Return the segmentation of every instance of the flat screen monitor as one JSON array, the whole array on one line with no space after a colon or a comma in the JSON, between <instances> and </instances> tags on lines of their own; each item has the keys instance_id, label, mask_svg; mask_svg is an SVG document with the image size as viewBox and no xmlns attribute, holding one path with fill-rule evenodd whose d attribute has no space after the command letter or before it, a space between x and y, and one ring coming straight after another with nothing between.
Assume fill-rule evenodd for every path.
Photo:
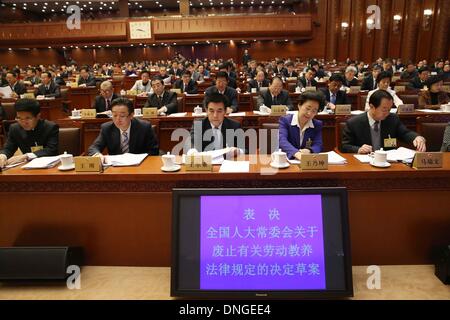
<instances>
[{"instance_id":1,"label":"flat screen monitor","mask_svg":"<svg viewBox=\"0 0 450 320\"><path fill-rule=\"evenodd\" d=\"M178 297L256 298L317 298L348 297L353 296L348 217L347 192L345 188L280 188L276 189L173 189L173 207L171 295Z\"/></svg>"}]
</instances>

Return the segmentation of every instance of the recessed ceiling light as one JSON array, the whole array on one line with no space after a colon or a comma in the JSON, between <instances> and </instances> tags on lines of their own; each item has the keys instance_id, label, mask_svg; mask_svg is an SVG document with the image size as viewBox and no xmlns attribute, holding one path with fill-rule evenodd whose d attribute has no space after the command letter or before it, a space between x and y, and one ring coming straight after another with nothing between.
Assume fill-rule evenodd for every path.
<instances>
[{"instance_id":1,"label":"recessed ceiling light","mask_svg":"<svg viewBox=\"0 0 450 320\"><path fill-rule=\"evenodd\" d=\"M35 3L34 2L34 6L37 6L39 4Z\"/></svg>"},{"instance_id":2,"label":"recessed ceiling light","mask_svg":"<svg viewBox=\"0 0 450 320\"><path fill-rule=\"evenodd\" d=\"M66 49L66 47L64 46L61 48Z\"/></svg>"},{"instance_id":3,"label":"recessed ceiling light","mask_svg":"<svg viewBox=\"0 0 450 320\"><path fill-rule=\"evenodd\" d=\"M111 10L114 8L110 7L108 8Z\"/></svg>"},{"instance_id":4,"label":"recessed ceiling light","mask_svg":"<svg viewBox=\"0 0 450 320\"><path fill-rule=\"evenodd\" d=\"M109 44L107 44L106 47L109 47Z\"/></svg>"},{"instance_id":5,"label":"recessed ceiling light","mask_svg":"<svg viewBox=\"0 0 450 320\"><path fill-rule=\"evenodd\" d=\"M9 51L13 50L11 49L13 48L8 48Z\"/></svg>"},{"instance_id":6,"label":"recessed ceiling light","mask_svg":"<svg viewBox=\"0 0 450 320\"><path fill-rule=\"evenodd\" d=\"M79 47L77 46L74 48L79 49Z\"/></svg>"},{"instance_id":7,"label":"recessed ceiling light","mask_svg":"<svg viewBox=\"0 0 450 320\"><path fill-rule=\"evenodd\" d=\"M56 2L55 1L55 5L58 5L60 3Z\"/></svg>"},{"instance_id":8,"label":"recessed ceiling light","mask_svg":"<svg viewBox=\"0 0 450 320\"><path fill-rule=\"evenodd\" d=\"M84 48L87 48L87 46L84 46Z\"/></svg>"},{"instance_id":9,"label":"recessed ceiling light","mask_svg":"<svg viewBox=\"0 0 450 320\"><path fill-rule=\"evenodd\" d=\"M139 8L142 8L144 6L140 5L139 4Z\"/></svg>"},{"instance_id":10,"label":"recessed ceiling light","mask_svg":"<svg viewBox=\"0 0 450 320\"><path fill-rule=\"evenodd\" d=\"M51 46L49 46L48 49L51 49Z\"/></svg>"},{"instance_id":11,"label":"recessed ceiling light","mask_svg":"<svg viewBox=\"0 0 450 320\"><path fill-rule=\"evenodd\" d=\"M135 45L131 44L131 48L132 47Z\"/></svg>"},{"instance_id":12,"label":"recessed ceiling light","mask_svg":"<svg viewBox=\"0 0 450 320\"><path fill-rule=\"evenodd\" d=\"M47 12L43 9L44 10L40 10L44 13Z\"/></svg>"},{"instance_id":13,"label":"recessed ceiling light","mask_svg":"<svg viewBox=\"0 0 450 320\"><path fill-rule=\"evenodd\" d=\"M53 9L50 10L53 12L55 12L55 10Z\"/></svg>"}]
</instances>

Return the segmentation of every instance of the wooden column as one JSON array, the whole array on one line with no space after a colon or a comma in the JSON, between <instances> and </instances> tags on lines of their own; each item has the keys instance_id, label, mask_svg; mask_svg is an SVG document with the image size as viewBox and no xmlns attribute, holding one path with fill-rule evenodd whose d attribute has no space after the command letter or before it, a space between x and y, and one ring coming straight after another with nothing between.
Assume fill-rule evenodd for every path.
<instances>
[{"instance_id":1,"label":"wooden column","mask_svg":"<svg viewBox=\"0 0 450 320\"><path fill-rule=\"evenodd\" d=\"M381 29L377 33L374 49L374 57L387 57L389 36L389 32L391 24L393 18L391 14L392 0L380 0L379 4L381 11Z\"/></svg>"},{"instance_id":2,"label":"wooden column","mask_svg":"<svg viewBox=\"0 0 450 320\"><path fill-rule=\"evenodd\" d=\"M405 61L410 60L415 61L416 55L417 44L418 36L418 30L419 16L420 2L413 0L407 0L407 9L405 18L404 23L404 33L402 41L402 59Z\"/></svg>"},{"instance_id":3,"label":"wooden column","mask_svg":"<svg viewBox=\"0 0 450 320\"><path fill-rule=\"evenodd\" d=\"M180 14L183 16L188 16L190 13L190 8L189 4L190 4L189 0L180 0L179 7L180 5Z\"/></svg>"},{"instance_id":4,"label":"wooden column","mask_svg":"<svg viewBox=\"0 0 450 320\"><path fill-rule=\"evenodd\" d=\"M365 24L365 8L364 1L353 1L352 8L352 20L350 24L350 35L351 39L350 41L351 45L350 52L350 59L360 59L361 55L361 45L362 31Z\"/></svg>"},{"instance_id":5,"label":"wooden column","mask_svg":"<svg viewBox=\"0 0 450 320\"><path fill-rule=\"evenodd\" d=\"M433 46L433 50L431 50L431 55L430 59L433 61L441 58L445 59L448 52L450 42L449 41L448 31L450 27L450 1L446 0L439 0L437 7L436 13L436 21L433 36L433 40L434 44Z\"/></svg>"}]
</instances>

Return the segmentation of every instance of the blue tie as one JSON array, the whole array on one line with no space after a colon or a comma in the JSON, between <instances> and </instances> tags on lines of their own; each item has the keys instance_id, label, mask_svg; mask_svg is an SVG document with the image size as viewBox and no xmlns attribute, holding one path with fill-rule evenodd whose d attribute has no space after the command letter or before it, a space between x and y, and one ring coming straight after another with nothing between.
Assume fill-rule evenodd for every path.
<instances>
[{"instance_id":1,"label":"blue tie","mask_svg":"<svg viewBox=\"0 0 450 320\"><path fill-rule=\"evenodd\" d=\"M123 132L122 135L123 135L123 139L121 145L121 150L122 154L130 152L129 151L129 138L127 132Z\"/></svg>"},{"instance_id":2,"label":"blue tie","mask_svg":"<svg viewBox=\"0 0 450 320\"><path fill-rule=\"evenodd\" d=\"M330 102L335 105L336 103L336 95L335 94L331 94Z\"/></svg>"}]
</instances>

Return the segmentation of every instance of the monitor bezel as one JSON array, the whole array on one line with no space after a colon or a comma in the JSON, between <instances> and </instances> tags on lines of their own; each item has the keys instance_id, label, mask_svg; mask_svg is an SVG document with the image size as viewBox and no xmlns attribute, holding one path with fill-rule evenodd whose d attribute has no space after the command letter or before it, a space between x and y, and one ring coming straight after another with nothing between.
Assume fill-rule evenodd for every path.
<instances>
[{"instance_id":1,"label":"monitor bezel","mask_svg":"<svg viewBox=\"0 0 450 320\"><path fill-rule=\"evenodd\" d=\"M328 188L256 188L252 189L242 188L230 188L222 189L202 188L198 189L194 188L177 188L172 190L172 232L171 297L192 298L208 298L227 299L231 298L260 299L321 299L353 297L352 267L348 207L348 195L346 187L330 187ZM179 239L178 235L179 221L179 201L182 196L225 195L307 195L310 194L321 194L336 195L340 197L341 201L341 223L343 235L345 290L241 290L237 291L227 290L186 290L178 288L178 270L179 264L178 243Z\"/></svg>"}]
</instances>

